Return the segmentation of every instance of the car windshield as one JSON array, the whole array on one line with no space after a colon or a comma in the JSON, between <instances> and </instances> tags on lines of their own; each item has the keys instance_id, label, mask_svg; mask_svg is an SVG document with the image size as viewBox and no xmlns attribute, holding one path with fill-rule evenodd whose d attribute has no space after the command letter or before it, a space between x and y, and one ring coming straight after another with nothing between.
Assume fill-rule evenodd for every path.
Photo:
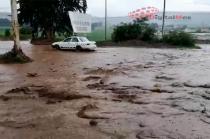
<instances>
[{"instance_id":1,"label":"car windshield","mask_svg":"<svg viewBox=\"0 0 210 139\"><path fill-rule=\"evenodd\" d=\"M85 37L81 37L79 38L81 42L89 42L89 40Z\"/></svg>"}]
</instances>

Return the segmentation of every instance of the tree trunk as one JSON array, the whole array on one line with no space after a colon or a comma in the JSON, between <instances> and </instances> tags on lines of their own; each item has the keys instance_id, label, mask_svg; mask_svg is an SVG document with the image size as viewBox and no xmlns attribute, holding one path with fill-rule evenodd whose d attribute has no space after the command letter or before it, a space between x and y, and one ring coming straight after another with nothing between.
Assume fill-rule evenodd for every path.
<instances>
[{"instance_id":1,"label":"tree trunk","mask_svg":"<svg viewBox=\"0 0 210 139\"><path fill-rule=\"evenodd\" d=\"M19 53L17 52L21 51L20 42L19 27L17 13L17 4L16 0L11 0L11 11L12 17L11 15L12 20L11 18L12 22L12 28L13 32L14 42L13 50L11 50L15 53Z\"/></svg>"},{"instance_id":2,"label":"tree trunk","mask_svg":"<svg viewBox=\"0 0 210 139\"><path fill-rule=\"evenodd\" d=\"M0 57L2 57L1 61L7 63L23 63L32 62L32 59L31 59L24 54L20 46L20 40L19 27L17 13L17 2L18 1L14 0L9 1L11 2L11 16L12 14L11 18L13 34L14 44L13 49L9 52L5 54L2 56Z\"/></svg>"},{"instance_id":3,"label":"tree trunk","mask_svg":"<svg viewBox=\"0 0 210 139\"><path fill-rule=\"evenodd\" d=\"M47 40L52 41L53 41L53 40L55 36L54 37L54 33L53 29L48 29L47 32Z\"/></svg>"},{"instance_id":4,"label":"tree trunk","mask_svg":"<svg viewBox=\"0 0 210 139\"><path fill-rule=\"evenodd\" d=\"M32 32L32 40L34 40L38 38L38 30L37 29L33 29Z\"/></svg>"}]
</instances>

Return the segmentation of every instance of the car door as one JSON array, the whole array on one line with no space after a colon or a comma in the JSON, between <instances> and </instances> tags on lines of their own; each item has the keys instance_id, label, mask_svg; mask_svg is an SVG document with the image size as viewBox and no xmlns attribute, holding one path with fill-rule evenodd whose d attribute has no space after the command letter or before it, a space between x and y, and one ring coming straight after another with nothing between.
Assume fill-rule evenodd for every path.
<instances>
[{"instance_id":1,"label":"car door","mask_svg":"<svg viewBox=\"0 0 210 139\"><path fill-rule=\"evenodd\" d=\"M64 40L63 43L62 47L65 49L68 49L69 48L71 44L70 45L71 41L72 38L68 38Z\"/></svg>"},{"instance_id":2,"label":"car door","mask_svg":"<svg viewBox=\"0 0 210 139\"><path fill-rule=\"evenodd\" d=\"M77 37L73 37L71 40L70 47L72 49L76 49L76 47L79 43L79 41Z\"/></svg>"}]
</instances>

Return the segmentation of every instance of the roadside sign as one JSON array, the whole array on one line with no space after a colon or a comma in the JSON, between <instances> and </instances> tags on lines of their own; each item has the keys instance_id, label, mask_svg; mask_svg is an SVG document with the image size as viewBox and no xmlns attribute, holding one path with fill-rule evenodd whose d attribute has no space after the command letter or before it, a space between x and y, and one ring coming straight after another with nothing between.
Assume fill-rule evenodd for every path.
<instances>
[{"instance_id":1,"label":"roadside sign","mask_svg":"<svg viewBox=\"0 0 210 139\"><path fill-rule=\"evenodd\" d=\"M87 14L77 12L73 12L69 11L69 15L70 19L73 29L74 33L91 33L91 16Z\"/></svg>"}]
</instances>

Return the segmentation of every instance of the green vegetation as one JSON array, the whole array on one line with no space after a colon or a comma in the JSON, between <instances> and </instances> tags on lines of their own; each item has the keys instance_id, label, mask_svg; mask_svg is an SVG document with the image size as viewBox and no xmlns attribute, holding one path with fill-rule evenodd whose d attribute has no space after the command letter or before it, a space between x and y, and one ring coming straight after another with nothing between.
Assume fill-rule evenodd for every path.
<instances>
[{"instance_id":1,"label":"green vegetation","mask_svg":"<svg viewBox=\"0 0 210 139\"><path fill-rule=\"evenodd\" d=\"M0 36L3 36L4 34L4 30L6 29L1 29L0 27Z\"/></svg>"},{"instance_id":2,"label":"green vegetation","mask_svg":"<svg viewBox=\"0 0 210 139\"><path fill-rule=\"evenodd\" d=\"M96 41L104 41L105 39L105 32L104 28L99 28L101 29L97 29L92 32L89 34L87 34L88 39ZM107 40L111 40L111 36L113 31L110 27L107 31Z\"/></svg>"},{"instance_id":3,"label":"green vegetation","mask_svg":"<svg viewBox=\"0 0 210 139\"><path fill-rule=\"evenodd\" d=\"M188 33L182 32L175 31L171 32L167 33L169 34L164 35L162 40L163 42L168 44L182 46L191 47L195 47L195 40L193 36L194 35L192 35Z\"/></svg>"},{"instance_id":4,"label":"green vegetation","mask_svg":"<svg viewBox=\"0 0 210 139\"><path fill-rule=\"evenodd\" d=\"M0 38L4 37L5 35L5 30L9 28L6 28L0 27Z\"/></svg>"},{"instance_id":5,"label":"green vegetation","mask_svg":"<svg viewBox=\"0 0 210 139\"><path fill-rule=\"evenodd\" d=\"M20 39L23 40L27 40L31 38L32 34L32 29L29 27L21 27L20 30Z\"/></svg>"},{"instance_id":6,"label":"green vegetation","mask_svg":"<svg viewBox=\"0 0 210 139\"><path fill-rule=\"evenodd\" d=\"M153 27L149 26L150 25L144 22L146 21L144 18L143 20L139 20L135 21L132 23L127 24L125 23L115 27L112 35L112 39L114 42L118 42L130 40L137 40L148 41L152 41L154 40L156 36L155 35L156 31Z\"/></svg>"},{"instance_id":7,"label":"green vegetation","mask_svg":"<svg viewBox=\"0 0 210 139\"><path fill-rule=\"evenodd\" d=\"M4 36L6 37L10 37L11 36L10 29L6 29L5 32Z\"/></svg>"},{"instance_id":8,"label":"green vegetation","mask_svg":"<svg viewBox=\"0 0 210 139\"><path fill-rule=\"evenodd\" d=\"M32 33L32 31L30 27L21 27L20 30L20 39L22 40L26 40L31 39ZM12 39L12 35L11 30L9 27L5 28L0 27L0 39L5 40L11 40Z\"/></svg>"},{"instance_id":9,"label":"green vegetation","mask_svg":"<svg viewBox=\"0 0 210 139\"><path fill-rule=\"evenodd\" d=\"M6 40L10 39L11 34L9 26L8 28L4 27L0 27L0 39Z\"/></svg>"},{"instance_id":10,"label":"green vegetation","mask_svg":"<svg viewBox=\"0 0 210 139\"><path fill-rule=\"evenodd\" d=\"M163 43L165 44L177 46L192 48L197 48L195 44L195 38L191 34L181 31L174 31L164 35L163 38L159 39L158 38L158 37L156 29L145 22L146 21L144 18L143 20L139 20L135 21L134 22L129 24L125 24L125 23L115 27L112 36L112 41L115 42L123 42L133 40L147 42L151 43L154 45Z\"/></svg>"},{"instance_id":11,"label":"green vegetation","mask_svg":"<svg viewBox=\"0 0 210 139\"><path fill-rule=\"evenodd\" d=\"M4 35L4 30L3 32L0 28L0 37L1 39Z\"/></svg>"}]
</instances>

